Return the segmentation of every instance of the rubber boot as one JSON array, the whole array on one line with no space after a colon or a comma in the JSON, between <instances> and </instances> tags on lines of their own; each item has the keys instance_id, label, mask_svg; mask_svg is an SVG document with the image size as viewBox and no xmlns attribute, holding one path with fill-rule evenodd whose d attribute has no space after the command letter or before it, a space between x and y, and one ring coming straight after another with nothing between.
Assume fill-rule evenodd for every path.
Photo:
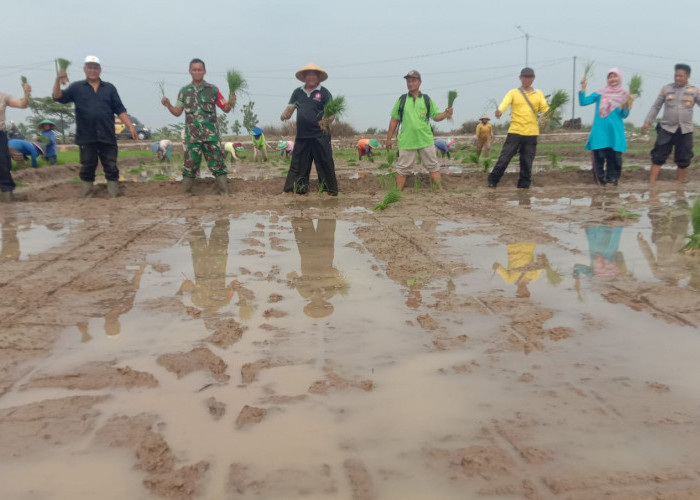
<instances>
[{"instance_id":1,"label":"rubber boot","mask_svg":"<svg viewBox=\"0 0 700 500\"><path fill-rule=\"evenodd\" d=\"M227 179L227 175L220 175L215 177L215 182L220 194L225 195L229 195Z\"/></svg>"},{"instance_id":2,"label":"rubber boot","mask_svg":"<svg viewBox=\"0 0 700 500\"><path fill-rule=\"evenodd\" d=\"M182 187L183 193L190 193L192 189L195 179L191 177L189 177L183 176L182 183Z\"/></svg>"},{"instance_id":3,"label":"rubber boot","mask_svg":"<svg viewBox=\"0 0 700 500\"><path fill-rule=\"evenodd\" d=\"M12 203L14 200L13 192L11 191L1 191L0 194L0 201L6 203Z\"/></svg>"},{"instance_id":4,"label":"rubber boot","mask_svg":"<svg viewBox=\"0 0 700 500\"><path fill-rule=\"evenodd\" d=\"M85 181L81 181L82 185L81 196L81 198L90 198L94 194L93 189L93 182Z\"/></svg>"},{"instance_id":5,"label":"rubber boot","mask_svg":"<svg viewBox=\"0 0 700 500\"><path fill-rule=\"evenodd\" d=\"M107 188L109 195L111 198L115 198L119 196L119 182L117 181L108 180L107 183Z\"/></svg>"}]
</instances>

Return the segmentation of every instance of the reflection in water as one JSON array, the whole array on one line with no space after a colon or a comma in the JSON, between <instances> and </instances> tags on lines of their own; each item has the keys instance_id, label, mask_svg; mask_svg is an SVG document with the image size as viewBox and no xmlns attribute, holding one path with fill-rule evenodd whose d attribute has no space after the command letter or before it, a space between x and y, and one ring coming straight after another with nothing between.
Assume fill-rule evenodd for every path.
<instances>
[{"instance_id":1,"label":"reflection in water","mask_svg":"<svg viewBox=\"0 0 700 500\"><path fill-rule=\"evenodd\" d=\"M518 242L506 245L508 252L508 267L506 268L498 262L493 263L493 268L503 279L507 283L516 285L516 296L522 298L530 297L530 292L528 288L529 283L535 281L540 277L542 270L546 269L554 274L550 279L553 284L557 284L560 280L558 273L550 268L546 255L539 253L535 259L536 242Z\"/></svg>"},{"instance_id":2,"label":"reflection in water","mask_svg":"<svg viewBox=\"0 0 700 500\"><path fill-rule=\"evenodd\" d=\"M117 285L111 289L123 288L123 294L119 300L109 302L109 309L104 316L104 330L107 335L113 337L121 334L121 325L119 318L130 311L134 306L137 291L138 291L145 268L145 264L141 264L136 270L132 279L124 285ZM76 325L81 335L81 342L89 342L92 338L89 332L89 322L80 322Z\"/></svg>"},{"instance_id":3,"label":"reflection in water","mask_svg":"<svg viewBox=\"0 0 700 500\"><path fill-rule=\"evenodd\" d=\"M208 241L202 225L189 232L188 237L194 271L194 281L188 279L183 282L177 293L190 292L191 301L204 312L205 317L213 315L222 307L231 302L235 291L231 285L226 286L226 269L228 257L229 237L230 222L228 218L215 221Z\"/></svg>"},{"instance_id":4,"label":"reflection in water","mask_svg":"<svg viewBox=\"0 0 700 500\"><path fill-rule=\"evenodd\" d=\"M0 262L13 261L18 261L20 258L20 250L18 234L17 222L14 217L8 217L2 224L2 238L0 250Z\"/></svg>"},{"instance_id":5,"label":"reflection in water","mask_svg":"<svg viewBox=\"0 0 700 500\"><path fill-rule=\"evenodd\" d=\"M626 264L622 252L618 251L623 227L613 227L605 225L586 226L585 230L589 245L590 261L590 265L576 264L574 267L574 277L578 280L582 275L589 276L604 276L613 277L627 274Z\"/></svg>"},{"instance_id":6,"label":"reflection in water","mask_svg":"<svg viewBox=\"0 0 700 500\"><path fill-rule=\"evenodd\" d=\"M684 198L676 200L672 206L656 206L650 209L648 214L652 227L651 242L656 246L656 255L652 250L651 246L640 233L637 237L638 244L655 277L668 284L677 286L680 280L691 274L691 288L698 289L698 267L692 268L689 261L680 251L687 241L686 237L689 231L690 217L690 208L688 203Z\"/></svg>"},{"instance_id":7,"label":"reflection in water","mask_svg":"<svg viewBox=\"0 0 700 500\"><path fill-rule=\"evenodd\" d=\"M312 318L321 318L331 315L334 309L329 300L337 293L345 295L349 289L349 285L339 271L333 267L334 253L334 240L336 225L336 219L318 219L316 228L314 228L313 219L297 217L292 219L292 223L301 261L301 276L295 272L289 274L288 278L292 280L299 294L309 301L303 309L306 315Z\"/></svg>"}]
</instances>

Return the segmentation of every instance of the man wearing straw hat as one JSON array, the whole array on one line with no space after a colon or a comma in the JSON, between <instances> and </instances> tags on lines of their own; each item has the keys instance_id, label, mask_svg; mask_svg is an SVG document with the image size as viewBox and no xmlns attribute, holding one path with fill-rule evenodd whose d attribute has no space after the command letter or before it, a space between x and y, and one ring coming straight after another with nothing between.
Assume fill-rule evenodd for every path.
<instances>
[{"instance_id":1,"label":"man wearing straw hat","mask_svg":"<svg viewBox=\"0 0 700 500\"><path fill-rule=\"evenodd\" d=\"M21 100L4 93L0 93L0 201L8 203L14 201L13 193L15 186L11 173L11 158L8 146L8 136L5 121L5 112L7 107L22 108L27 108L29 102L31 98L31 86L27 83L23 83L24 96Z\"/></svg>"},{"instance_id":2,"label":"man wearing straw hat","mask_svg":"<svg viewBox=\"0 0 700 500\"><path fill-rule=\"evenodd\" d=\"M485 114L480 117L479 122L476 128L477 146L477 158L480 156L483 149L485 157L489 156L492 138L493 138L493 127L489 122L490 118Z\"/></svg>"},{"instance_id":3,"label":"man wearing straw hat","mask_svg":"<svg viewBox=\"0 0 700 500\"><path fill-rule=\"evenodd\" d=\"M86 198L92 196L97 164L101 161L107 181L107 187L110 197L115 198L119 195L119 171L117 165L118 147L114 127L114 114L118 116L129 129L133 139L138 140L137 133L114 85L101 80L101 62L96 56L90 55L85 58L83 68L86 79L72 83L65 89L61 89L61 85L67 81L65 70L58 70L51 97L56 101L65 104L72 102L75 104L76 128L76 142L80 147L80 158L81 166L79 174L82 184L81 197Z\"/></svg>"},{"instance_id":4,"label":"man wearing straw hat","mask_svg":"<svg viewBox=\"0 0 700 500\"><path fill-rule=\"evenodd\" d=\"M319 84L328 78L327 72L312 62L297 71L295 77L305 85L294 90L290 98L289 103L280 117L282 121L289 120L296 109L297 113L297 129L289 172L284 185L284 192L293 192L299 194L304 194L308 192L311 167L312 162L315 164L321 190L332 196L337 195L338 189L331 144L331 138L329 130L324 131L319 123L323 117L324 107L332 98L331 93ZM328 122L332 122L334 116L326 118Z\"/></svg>"}]
</instances>

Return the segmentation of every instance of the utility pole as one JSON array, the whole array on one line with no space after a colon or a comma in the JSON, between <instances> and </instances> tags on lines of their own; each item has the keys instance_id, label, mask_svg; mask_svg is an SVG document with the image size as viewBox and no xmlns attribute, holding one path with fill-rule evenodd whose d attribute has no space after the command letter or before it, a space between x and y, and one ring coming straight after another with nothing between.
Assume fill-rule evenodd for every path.
<instances>
[{"instance_id":1,"label":"utility pole","mask_svg":"<svg viewBox=\"0 0 700 500\"><path fill-rule=\"evenodd\" d=\"M572 106L572 113L571 118L573 121L575 114L575 104L576 98L575 100L576 92L576 64L577 56L573 56L573 75L572 92L571 96Z\"/></svg>"},{"instance_id":2,"label":"utility pole","mask_svg":"<svg viewBox=\"0 0 700 500\"><path fill-rule=\"evenodd\" d=\"M524 34L526 40L525 61L525 66L528 67L529 65L529 42L530 34L524 31L520 25L515 25L516 30L517 29Z\"/></svg>"}]
</instances>

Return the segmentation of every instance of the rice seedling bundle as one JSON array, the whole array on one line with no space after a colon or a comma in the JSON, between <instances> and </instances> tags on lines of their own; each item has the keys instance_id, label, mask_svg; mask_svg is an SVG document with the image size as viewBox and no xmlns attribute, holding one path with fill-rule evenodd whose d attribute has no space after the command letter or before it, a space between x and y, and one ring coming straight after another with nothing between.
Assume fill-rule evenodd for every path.
<instances>
[{"instance_id":1,"label":"rice seedling bundle","mask_svg":"<svg viewBox=\"0 0 700 500\"><path fill-rule=\"evenodd\" d=\"M234 69L230 69L232 70L227 71L227 79L229 90L229 94L234 94L239 91L244 91L248 88L248 84L240 72L239 72Z\"/></svg>"},{"instance_id":2,"label":"rice seedling bundle","mask_svg":"<svg viewBox=\"0 0 700 500\"><path fill-rule=\"evenodd\" d=\"M698 253L700 250L700 197L697 197L694 202L691 211L691 219L693 231L693 234L688 236L689 242L681 249L689 253Z\"/></svg>"},{"instance_id":3,"label":"rice seedling bundle","mask_svg":"<svg viewBox=\"0 0 700 500\"><path fill-rule=\"evenodd\" d=\"M60 83L63 84L68 83L69 80L66 72L71 63L69 60L62 58L57 58L55 61L57 68L57 73L60 69L64 74L60 77Z\"/></svg>"},{"instance_id":4,"label":"rice seedling bundle","mask_svg":"<svg viewBox=\"0 0 700 500\"><path fill-rule=\"evenodd\" d=\"M28 81L27 77L22 75L20 78L21 78L21 83L24 84L28 83Z\"/></svg>"},{"instance_id":5,"label":"rice seedling bundle","mask_svg":"<svg viewBox=\"0 0 700 500\"><path fill-rule=\"evenodd\" d=\"M400 201L402 194L398 188L395 187L388 190L383 200L377 205L374 208L375 211L384 210L389 205L396 202Z\"/></svg>"},{"instance_id":6,"label":"rice seedling bundle","mask_svg":"<svg viewBox=\"0 0 700 500\"><path fill-rule=\"evenodd\" d=\"M629 94L634 95L638 97L641 96L642 86L642 78L639 74L635 74L630 78L629 85Z\"/></svg>"},{"instance_id":7,"label":"rice seedling bundle","mask_svg":"<svg viewBox=\"0 0 700 500\"><path fill-rule=\"evenodd\" d=\"M590 61L585 64L584 69L583 78L589 79L593 74L593 67L595 63L594 61Z\"/></svg>"},{"instance_id":8,"label":"rice seedling bundle","mask_svg":"<svg viewBox=\"0 0 700 500\"><path fill-rule=\"evenodd\" d=\"M165 97L165 82L162 80L161 80L157 82L159 89L160 94L162 98Z\"/></svg>"},{"instance_id":9,"label":"rice seedling bundle","mask_svg":"<svg viewBox=\"0 0 700 500\"><path fill-rule=\"evenodd\" d=\"M559 89L553 93L549 103L549 111L546 113L550 116L560 107L567 103L569 99L568 93L564 90Z\"/></svg>"},{"instance_id":10,"label":"rice seedling bundle","mask_svg":"<svg viewBox=\"0 0 700 500\"><path fill-rule=\"evenodd\" d=\"M346 109L345 99L344 96L338 96L328 101L324 108L323 117L326 118L332 116L339 118L343 115Z\"/></svg>"},{"instance_id":11,"label":"rice seedling bundle","mask_svg":"<svg viewBox=\"0 0 700 500\"><path fill-rule=\"evenodd\" d=\"M447 106L448 108L452 108L455 101L458 95L456 90L450 90L449 92L448 90L447 102Z\"/></svg>"}]
</instances>

